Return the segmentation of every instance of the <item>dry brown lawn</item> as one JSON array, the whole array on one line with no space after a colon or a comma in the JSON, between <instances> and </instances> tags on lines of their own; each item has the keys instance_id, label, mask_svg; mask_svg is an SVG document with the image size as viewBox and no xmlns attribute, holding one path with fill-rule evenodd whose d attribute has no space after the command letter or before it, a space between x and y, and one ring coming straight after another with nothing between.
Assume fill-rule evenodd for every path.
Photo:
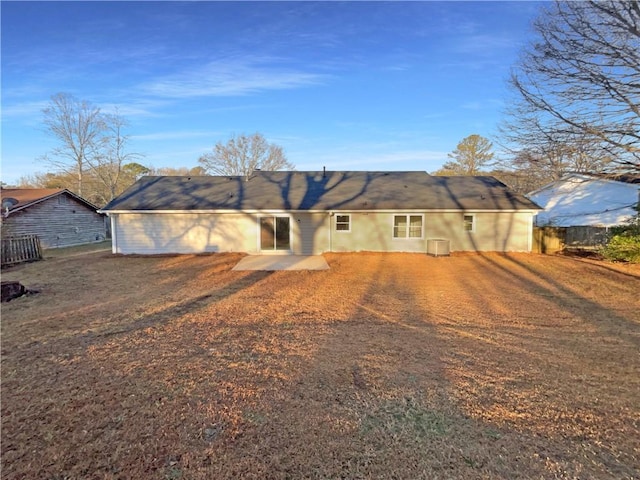
<instances>
[{"instance_id":1,"label":"dry brown lawn","mask_svg":"<svg viewBox=\"0 0 640 480\"><path fill-rule=\"evenodd\" d=\"M240 255L121 257L102 252L78 256L53 258L3 271L3 279L16 279L41 292L2 305L2 479L339 479L512 479L525 478L640 479L640 269L577 259L535 255L470 255L436 258L415 254L328 254L329 272L231 272Z\"/></svg>"}]
</instances>

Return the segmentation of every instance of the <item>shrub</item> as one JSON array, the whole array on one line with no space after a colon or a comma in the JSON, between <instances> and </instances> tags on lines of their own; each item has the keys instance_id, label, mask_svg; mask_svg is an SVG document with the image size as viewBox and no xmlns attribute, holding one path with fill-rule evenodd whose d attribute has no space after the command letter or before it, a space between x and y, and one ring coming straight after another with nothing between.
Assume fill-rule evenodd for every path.
<instances>
[{"instance_id":1,"label":"shrub","mask_svg":"<svg viewBox=\"0 0 640 480\"><path fill-rule=\"evenodd\" d=\"M616 236L636 236L640 235L640 217L634 217L628 224L611 227L610 231L611 235Z\"/></svg>"},{"instance_id":2,"label":"shrub","mask_svg":"<svg viewBox=\"0 0 640 480\"><path fill-rule=\"evenodd\" d=\"M604 245L601 253L606 259L614 261L624 261L636 263L640 263L640 232L633 228L627 230L613 236L605 247Z\"/></svg>"}]
</instances>

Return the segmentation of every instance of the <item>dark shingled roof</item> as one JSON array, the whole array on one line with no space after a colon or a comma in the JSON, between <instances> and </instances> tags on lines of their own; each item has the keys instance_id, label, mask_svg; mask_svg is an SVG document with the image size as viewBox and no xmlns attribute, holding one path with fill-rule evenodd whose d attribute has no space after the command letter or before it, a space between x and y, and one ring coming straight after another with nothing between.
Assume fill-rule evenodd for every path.
<instances>
[{"instance_id":1,"label":"dark shingled roof","mask_svg":"<svg viewBox=\"0 0 640 480\"><path fill-rule=\"evenodd\" d=\"M431 176L424 172L374 172L352 171L340 172L256 171L248 179L243 176L145 176L117 198L110 202L102 211L176 210L345 210L411 210L415 209L432 210L541 210L538 205L511 190L492 176Z\"/></svg>"}]
</instances>

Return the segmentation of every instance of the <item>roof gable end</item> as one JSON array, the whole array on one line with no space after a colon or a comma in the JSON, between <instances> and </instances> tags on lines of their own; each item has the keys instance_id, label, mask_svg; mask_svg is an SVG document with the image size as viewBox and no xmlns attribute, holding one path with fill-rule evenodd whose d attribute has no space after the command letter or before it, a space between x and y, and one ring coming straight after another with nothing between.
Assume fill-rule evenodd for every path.
<instances>
[{"instance_id":1,"label":"roof gable end","mask_svg":"<svg viewBox=\"0 0 640 480\"><path fill-rule=\"evenodd\" d=\"M6 217L24 210L32 206L56 197L63 195L69 196L86 207L97 212L97 207L81 197L66 189L6 189L2 188L1 193L3 208L2 215ZM17 201L15 203L6 201L11 200ZM10 202L14 205L9 206Z\"/></svg>"}]
</instances>

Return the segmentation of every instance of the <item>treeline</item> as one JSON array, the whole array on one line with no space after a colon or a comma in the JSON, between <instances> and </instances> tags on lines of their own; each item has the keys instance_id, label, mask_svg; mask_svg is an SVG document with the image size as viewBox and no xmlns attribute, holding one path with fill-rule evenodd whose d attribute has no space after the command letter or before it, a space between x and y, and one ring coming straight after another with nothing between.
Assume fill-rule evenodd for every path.
<instances>
[{"instance_id":1,"label":"treeline","mask_svg":"<svg viewBox=\"0 0 640 480\"><path fill-rule=\"evenodd\" d=\"M513 155L496 160L493 143L488 139L477 134L472 134L460 141L455 150L448 155L450 159L439 169L431 174L438 175L492 175L518 192L525 194L556 180L565 174L571 172L584 173L605 171L613 163L611 159L589 154L587 149L577 149L568 145L558 146L553 157L549 156L542 158L530 152L520 151Z\"/></svg>"}]
</instances>

